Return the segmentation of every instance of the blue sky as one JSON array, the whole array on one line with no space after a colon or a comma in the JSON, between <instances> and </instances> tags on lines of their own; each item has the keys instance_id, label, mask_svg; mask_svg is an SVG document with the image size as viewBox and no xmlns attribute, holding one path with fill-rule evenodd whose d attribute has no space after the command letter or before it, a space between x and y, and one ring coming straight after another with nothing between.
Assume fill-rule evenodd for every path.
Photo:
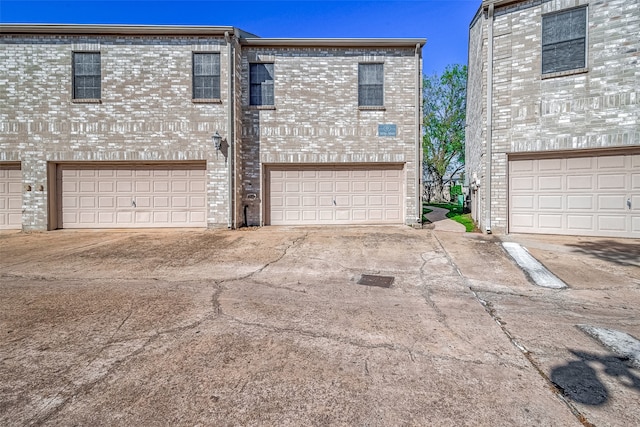
<instances>
[{"instance_id":1,"label":"blue sky","mask_svg":"<svg viewBox=\"0 0 640 427\"><path fill-rule=\"evenodd\" d=\"M225 25L234 26L262 37L317 37L321 38L348 37L377 37L388 38L399 37L424 38L428 40L423 52L425 74L439 73L449 64L467 64L468 25L479 7L481 0L333 1L251 1L247 0L227 1L157 1L153 0L109 1L74 0L70 1L0 0L0 23L66 23L89 24Z\"/></svg>"}]
</instances>

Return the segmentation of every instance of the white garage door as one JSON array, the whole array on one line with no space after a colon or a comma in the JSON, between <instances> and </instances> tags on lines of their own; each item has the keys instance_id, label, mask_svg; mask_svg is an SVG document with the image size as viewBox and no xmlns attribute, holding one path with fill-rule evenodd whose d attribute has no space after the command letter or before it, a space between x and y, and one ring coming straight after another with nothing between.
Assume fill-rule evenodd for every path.
<instances>
[{"instance_id":1,"label":"white garage door","mask_svg":"<svg viewBox=\"0 0 640 427\"><path fill-rule=\"evenodd\" d=\"M640 237L640 155L613 155L603 156L510 161L510 192L509 205L510 209L509 228L511 232L623 237Z\"/></svg>"},{"instance_id":2,"label":"white garage door","mask_svg":"<svg viewBox=\"0 0 640 427\"><path fill-rule=\"evenodd\" d=\"M22 196L21 169L19 164L0 164L0 229L20 229L22 222Z\"/></svg>"},{"instance_id":3,"label":"white garage door","mask_svg":"<svg viewBox=\"0 0 640 427\"><path fill-rule=\"evenodd\" d=\"M135 166L61 165L59 170L61 197L62 228L124 228L155 227L206 227L206 190L205 180L206 172L204 163L195 165L139 165Z\"/></svg>"},{"instance_id":4,"label":"white garage door","mask_svg":"<svg viewBox=\"0 0 640 427\"><path fill-rule=\"evenodd\" d=\"M270 225L360 224L403 223L403 192L404 174L402 164L390 166L348 167L308 167L292 169L280 168L268 168Z\"/></svg>"}]
</instances>

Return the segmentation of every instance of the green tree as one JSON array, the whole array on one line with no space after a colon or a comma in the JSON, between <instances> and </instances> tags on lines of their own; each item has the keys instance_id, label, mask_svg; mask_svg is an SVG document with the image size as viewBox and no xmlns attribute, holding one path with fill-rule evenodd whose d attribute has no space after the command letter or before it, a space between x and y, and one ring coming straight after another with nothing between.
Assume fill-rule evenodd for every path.
<instances>
[{"instance_id":1,"label":"green tree","mask_svg":"<svg viewBox=\"0 0 640 427\"><path fill-rule=\"evenodd\" d=\"M467 66L455 64L448 66L441 75L434 74L423 79L423 133L424 173L427 186L431 185L430 197L436 201L440 201L444 198L443 191L444 184L464 168Z\"/></svg>"}]
</instances>

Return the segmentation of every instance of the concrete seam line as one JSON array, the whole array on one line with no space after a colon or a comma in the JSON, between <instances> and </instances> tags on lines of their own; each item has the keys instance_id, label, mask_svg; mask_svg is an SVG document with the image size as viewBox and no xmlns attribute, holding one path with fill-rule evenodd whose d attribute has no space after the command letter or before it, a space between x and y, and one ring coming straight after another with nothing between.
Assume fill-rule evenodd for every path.
<instances>
[{"instance_id":1,"label":"concrete seam line","mask_svg":"<svg viewBox=\"0 0 640 427\"><path fill-rule=\"evenodd\" d=\"M499 326L502 331L512 344L516 347L529 363L538 373L547 384L553 393L569 410L584 427L595 427L579 410L575 405L574 405L563 395L561 390L551 380L547 374L543 372L524 345L520 344L507 329L488 302L482 299L472 288L467 277L462 274L442 243L435 232L432 234L442 249L450 264L454 266L459 273L465 285L487 313Z\"/></svg>"}]
</instances>

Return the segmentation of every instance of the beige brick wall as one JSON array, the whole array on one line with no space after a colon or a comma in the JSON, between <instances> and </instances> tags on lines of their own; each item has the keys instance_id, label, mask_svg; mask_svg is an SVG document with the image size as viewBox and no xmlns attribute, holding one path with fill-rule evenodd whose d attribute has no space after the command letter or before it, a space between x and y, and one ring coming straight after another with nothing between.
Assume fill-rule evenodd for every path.
<instances>
[{"instance_id":1,"label":"beige brick wall","mask_svg":"<svg viewBox=\"0 0 640 427\"><path fill-rule=\"evenodd\" d=\"M37 189L41 184L45 191L23 192L23 228L27 230L42 230L47 228L48 220L47 204L48 190L47 162L71 161L170 161L203 160L207 162L209 221L210 226L227 226L229 196L224 156L216 156L211 143L211 135L217 130L227 136L229 93L226 83L228 74L227 47L223 38L169 37L153 37L11 36L3 35L0 42L0 75L4 83L0 87L0 161L22 161L23 183ZM74 51L101 51L102 73L102 102L98 104L72 103L72 55ZM191 64L193 51L221 52L221 103L192 103Z\"/></svg>"},{"instance_id":2,"label":"beige brick wall","mask_svg":"<svg viewBox=\"0 0 640 427\"><path fill-rule=\"evenodd\" d=\"M640 82L640 37L640 0L615 0L604 2L589 2L585 0L553 0L549 1L526 1L495 10L494 24L492 121L493 125L492 198L492 228L494 232L505 232L508 226L507 183L507 153L562 151L634 146L640 146L640 110L639 106ZM541 30L542 14L588 4L588 26L587 73L557 75L545 79L541 74ZM470 30L470 75L478 76L480 66L488 67L486 49L482 49L482 61L478 61L480 42L486 46L489 21L484 14ZM478 102L481 93L486 96L486 77L479 79L474 77L469 84L468 118L474 123L486 120L481 111L487 101ZM476 131L467 131L468 156L467 172L470 177L473 172L482 173L484 160L478 161L477 151L486 153L485 136ZM485 204L482 198L474 215L483 224ZM477 196L483 198L485 189L481 189Z\"/></svg>"},{"instance_id":3,"label":"beige brick wall","mask_svg":"<svg viewBox=\"0 0 640 427\"><path fill-rule=\"evenodd\" d=\"M243 113L242 153L244 174L242 183L245 197L249 194L255 194L261 199L261 165L298 163L313 164L404 163L406 173L405 202L407 223L416 222L416 170L420 170L420 159L416 157L416 145L419 129L416 119L416 95L421 60L416 60L414 48L377 49L329 48L267 48L249 47L243 49L242 61L243 89L242 99ZM384 62L384 111L358 109L358 63L367 61ZM273 62L275 78L275 108L264 110L249 106L248 79L249 62ZM397 137L378 137L378 124L397 124ZM250 203L249 221L254 224L260 222L262 213L258 203Z\"/></svg>"},{"instance_id":4,"label":"beige brick wall","mask_svg":"<svg viewBox=\"0 0 640 427\"><path fill-rule=\"evenodd\" d=\"M49 215L49 202L55 200L52 164L67 162L153 162L203 161L207 164L208 222L209 227L242 226L246 204L248 225L261 224L263 211L261 185L263 164L284 163L327 164L404 163L406 172L405 204L407 224L415 222L417 209L415 180L420 161L416 148L420 130L416 118L416 95L418 90L421 61L414 48L290 48L260 49L212 36L19 35L1 34L0 39L0 146L0 162L21 162L25 190L23 196L23 230L42 230L56 227L54 215ZM72 55L74 51L96 51L101 53L101 103L80 103L72 101ZM192 97L192 52L221 52L221 98L219 102L193 102ZM274 58L276 70L275 109L262 112L248 107L248 64L256 55ZM361 111L357 105L357 68L360 61L373 61L385 63L385 109L381 111ZM378 124L397 124L397 137L377 137ZM213 148L211 137L216 130L224 137L223 148L218 154ZM236 198L235 207L230 209L231 198Z\"/></svg>"}]
</instances>

